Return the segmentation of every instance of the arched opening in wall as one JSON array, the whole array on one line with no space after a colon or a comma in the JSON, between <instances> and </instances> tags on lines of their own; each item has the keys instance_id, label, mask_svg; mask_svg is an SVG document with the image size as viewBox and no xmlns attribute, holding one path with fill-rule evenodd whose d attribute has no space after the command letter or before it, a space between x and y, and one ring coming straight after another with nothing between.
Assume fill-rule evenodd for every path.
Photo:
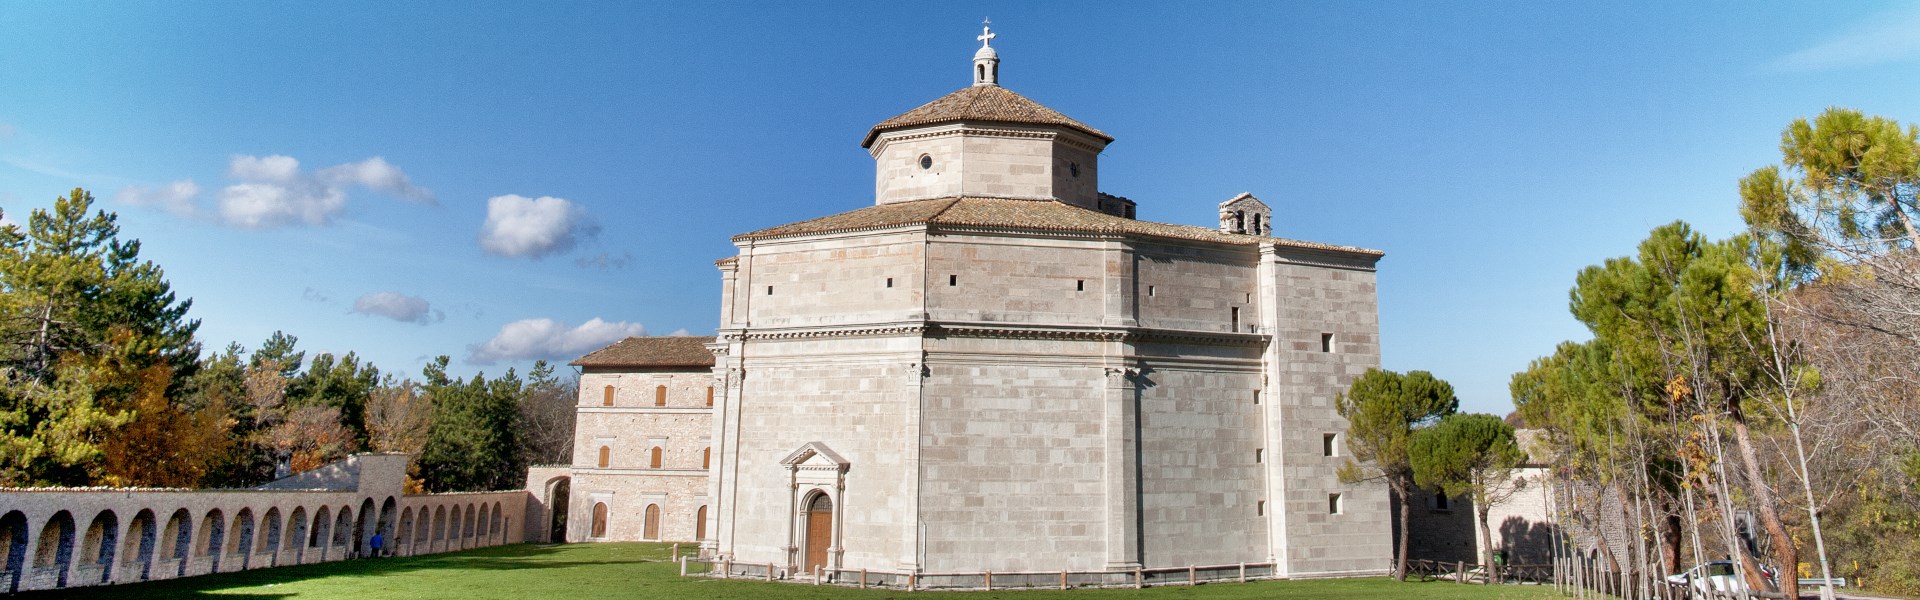
<instances>
[{"instance_id":1,"label":"arched opening in wall","mask_svg":"<svg viewBox=\"0 0 1920 600\"><path fill-rule=\"evenodd\" d=\"M329 507L323 506L316 512L309 541L309 547L316 548L322 548L329 543L333 524Z\"/></svg>"},{"instance_id":2,"label":"arched opening in wall","mask_svg":"<svg viewBox=\"0 0 1920 600\"><path fill-rule=\"evenodd\" d=\"M500 503L496 502L492 508L490 521L491 525L491 530L495 532L498 538L497 543L506 543L507 537L503 528L503 518L502 507Z\"/></svg>"},{"instance_id":3,"label":"arched opening in wall","mask_svg":"<svg viewBox=\"0 0 1920 600\"><path fill-rule=\"evenodd\" d=\"M150 574L149 570L158 540L158 529L153 511L149 509L141 509L129 523L127 535L119 555L124 568L138 568L139 579L146 580Z\"/></svg>"},{"instance_id":4,"label":"arched opening in wall","mask_svg":"<svg viewBox=\"0 0 1920 600\"><path fill-rule=\"evenodd\" d=\"M477 537L476 526L476 507L472 504L468 504L465 509L464 523L463 528L464 537L470 539Z\"/></svg>"},{"instance_id":5,"label":"arched opening in wall","mask_svg":"<svg viewBox=\"0 0 1920 600\"><path fill-rule=\"evenodd\" d=\"M710 469L711 459L711 448L709 447L702 450L702 469Z\"/></svg>"},{"instance_id":6,"label":"arched opening in wall","mask_svg":"<svg viewBox=\"0 0 1920 600\"><path fill-rule=\"evenodd\" d=\"M50 517L41 530L38 546L35 553L34 568L39 569L60 569L56 586L66 588L68 567L71 564L75 538L75 521L69 512L62 510Z\"/></svg>"},{"instance_id":7,"label":"arched opening in wall","mask_svg":"<svg viewBox=\"0 0 1920 600\"><path fill-rule=\"evenodd\" d=\"M103 510L92 519L82 538L80 558L84 563L102 568L98 579L84 583L103 583L109 581L115 564L114 558L118 547L119 526L117 516L110 510Z\"/></svg>"},{"instance_id":8,"label":"arched opening in wall","mask_svg":"<svg viewBox=\"0 0 1920 600\"><path fill-rule=\"evenodd\" d=\"M413 510L410 506L401 511L398 526L398 532L389 544L393 553L397 555L404 555L403 548L411 546L416 538Z\"/></svg>"},{"instance_id":9,"label":"arched opening in wall","mask_svg":"<svg viewBox=\"0 0 1920 600\"><path fill-rule=\"evenodd\" d=\"M986 81L986 68L984 64L976 64L976 83L978 83Z\"/></svg>"},{"instance_id":10,"label":"arched opening in wall","mask_svg":"<svg viewBox=\"0 0 1920 600\"><path fill-rule=\"evenodd\" d=\"M478 545L482 539L489 535L491 531L488 526L487 509L483 504L479 509L478 515L474 520L473 532L474 531L475 544ZM470 506L469 510L472 515L474 508Z\"/></svg>"},{"instance_id":11,"label":"arched opening in wall","mask_svg":"<svg viewBox=\"0 0 1920 600\"><path fill-rule=\"evenodd\" d=\"M827 559L833 533L833 503L826 493L816 490L809 497L805 505L804 544L805 551L803 569L807 572L812 572L815 567L828 567Z\"/></svg>"},{"instance_id":12,"label":"arched opening in wall","mask_svg":"<svg viewBox=\"0 0 1920 600\"><path fill-rule=\"evenodd\" d=\"M292 562L297 565L302 561L308 541L310 525L304 507L296 507L290 514L287 521L287 536L284 542L283 550L293 550Z\"/></svg>"},{"instance_id":13,"label":"arched opening in wall","mask_svg":"<svg viewBox=\"0 0 1920 600\"><path fill-rule=\"evenodd\" d=\"M1234 211L1233 232L1235 233L1244 233L1246 224L1244 211Z\"/></svg>"},{"instance_id":14,"label":"arched opening in wall","mask_svg":"<svg viewBox=\"0 0 1920 600\"><path fill-rule=\"evenodd\" d=\"M658 469L662 467L663 461L663 448L656 446L650 449L650 456L649 460L650 464L650 468Z\"/></svg>"},{"instance_id":15,"label":"arched opening in wall","mask_svg":"<svg viewBox=\"0 0 1920 600\"><path fill-rule=\"evenodd\" d=\"M1252 218L1251 229L1249 233L1256 235L1262 235L1263 231L1262 215L1258 213L1253 213Z\"/></svg>"},{"instance_id":16,"label":"arched opening in wall","mask_svg":"<svg viewBox=\"0 0 1920 600\"><path fill-rule=\"evenodd\" d=\"M704 505L697 508L695 519L695 541L702 541L707 539L706 532L706 526L708 510Z\"/></svg>"},{"instance_id":17,"label":"arched opening in wall","mask_svg":"<svg viewBox=\"0 0 1920 600\"><path fill-rule=\"evenodd\" d=\"M174 577L184 574L187 561L191 552L192 542L192 522L190 513L182 507L173 513L163 531L161 542L167 545L162 555L176 562L174 566Z\"/></svg>"},{"instance_id":18,"label":"arched opening in wall","mask_svg":"<svg viewBox=\"0 0 1920 600\"><path fill-rule=\"evenodd\" d=\"M448 526L445 539L447 540L446 547L450 549L457 547L459 541L462 537L462 521L464 516L461 507L455 505L448 512Z\"/></svg>"},{"instance_id":19,"label":"arched opening in wall","mask_svg":"<svg viewBox=\"0 0 1920 600\"><path fill-rule=\"evenodd\" d=\"M548 511L547 518L548 530L546 540L550 543L563 543L567 541L566 530L569 501L570 477L556 477L548 481L545 486L545 505Z\"/></svg>"},{"instance_id":20,"label":"arched opening in wall","mask_svg":"<svg viewBox=\"0 0 1920 600\"><path fill-rule=\"evenodd\" d=\"M281 515L278 507L272 507L263 515L261 522L266 530L259 543L253 553L276 553L282 544L282 537L283 531ZM277 556L268 556L269 564L278 565Z\"/></svg>"},{"instance_id":21,"label":"arched opening in wall","mask_svg":"<svg viewBox=\"0 0 1920 600\"><path fill-rule=\"evenodd\" d=\"M378 526L378 516L375 512L375 506L371 498L365 498L361 504L355 520L354 535L350 543L353 556L369 556L372 535Z\"/></svg>"},{"instance_id":22,"label":"arched opening in wall","mask_svg":"<svg viewBox=\"0 0 1920 600\"><path fill-rule=\"evenodd\" d=\"M650 504L645 508L644 517L643 540L655 541L659 540L660 508L658 504Z\"/></svg>"},{"instance_id":23,"label":"arched opening in wall","mask_svg":"<svg viewBox=\"0 0 1920 600\"><path fill-rule=\"evenodd\" d=\"M608 510L607 505L603 502L597 502L593 507L591 520L590 537L595 539L602 538L606 535L608 515Z\"/></svg>"},{"instance_id":24,"label":"arched opening in wall","mask_svg":"<svg viewBox=\"0 0 1920 600\"><path fill-rule=\"evenodd\" d=\"M18 584L24 570L28 539L28 523L23 512L16 510L0 515L0 543L4 543L0 561L0 568L6 572L6 578L0 581L0 590L12 593L18 590Z\"/></svg>"},{"instance_id":25,"label":"arched opening in wall","mask_svg":"<svg viewBox=\"0 0 1920 600\"><path fill-rule=\"evenodd\" d=\"M602 405L609 407L614 406L615 392L615 387L611 385L606 385L603 390L603 401Z\"/></svg>"},{"instance_id":26,"label":"arched opening in wall","mask_svg":"<svg viewBox=\"0 0 1920 600\"><path fill-rule=\"evenodd\" d=\"M329 556L338 556L342 558L346 557L345 553L337 555L330 552L334 548L338 548L344 551L350 551L354 541L356 523L352 508L343 506L338 511L334 521L332 535L329 542L330 550Z\"/></svg>"},{"instance_id":27,"label":"arched opening in wall","mask_svg":"<svg viewBox=\"0 0 1920 600\"><path fill-rule=\"evenodd\" d=\"M431 534L431 513L423 507L417 514L414 526L411 532L412 537L409 546L409 554L419 554L423 552L430 552Z\"/></svg>"},{"instance_id":28,"label":"arched opening in wall","mask_svg":"<svg viewBox=\"0 0 1920 600\"><path fill-rule=\"evenodd\" d=\"M221 563L221 552L226 536L226 523L224 514L218 509L211 509L202 517L199 533L199 537L194 547L196 557L207 557L210 564L209 572L219 572Z\"/></svg>"},{"instance_id":29,"label":"arched opening in wall","mask_svg":"<svg viewBox=\"0 0 1920 600\"><path fill-rule=\"evenodd\" d=\"M431 542L440 542L445 540L447 535L446 524L446 507L443 505L435 508L432 526Z\"/></svg>"},{"instance_id":30,"label":"arched opening in wall","mask_svg":"<svg viewBox=\"0 0 1920 600\"><path fill-rule=\"evenodd\" d=\"M225 551L229 556L236 557L228 562L242 569L247 567L247 555L254 540L254 517L250 508L243 508L236 513L228 530L231 532Z\"/></svg>"},{"instance_id":31,"label":"arched opening in wall","mask_svg":"<svg viewBox=\"0 0 1920 600\"><path fill-rule=\"evenodd\" d=\"M611 451L609 446L600 446L598 453L598 459L597 466L600 468L608 468L610 464L610 457Z\"/></svg>"},{"instance_id":32,"label":"arched opening in wall","mask_svg":"<svg viewBox=\"0 0 1920 600\"><path fill-rule=\"evenodd\" d=\"M384 553L391 553L392 548L397 544L395 539L395 516L394 512L397 507L397 500L390 495L382 503L375 531L380 536L383 543L377 548L370 547L370 551L376 554Z\"/></svg>"}]
</instances>

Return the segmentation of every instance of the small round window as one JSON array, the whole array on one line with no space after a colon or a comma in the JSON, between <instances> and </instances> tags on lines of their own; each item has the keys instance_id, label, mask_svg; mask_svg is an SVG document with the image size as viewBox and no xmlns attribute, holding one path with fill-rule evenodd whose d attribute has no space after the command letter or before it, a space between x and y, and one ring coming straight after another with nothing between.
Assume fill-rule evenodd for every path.
<instances>
[{"instance_id":1,"label":"small round window","mask_svg":"<svg viewBox=\"0 0 1920 600\"><path fill-rule=\"evenodd\" d=\"M1069 163L1069 169L1070 175L1076 179L1080 173L1080 169L1077 163Z\"/></svg>"},{"instance_id":2,"label":"small round window","mask_svg":"<svg viewBox=\"0 0 1920 600\"><path fill-rule=\"evenodd\" d=\"M930 155L923 154L919 158L918 162L920 167L923 169L930 169L933 164L933 160Z\"/></svg>"}]
</instances>

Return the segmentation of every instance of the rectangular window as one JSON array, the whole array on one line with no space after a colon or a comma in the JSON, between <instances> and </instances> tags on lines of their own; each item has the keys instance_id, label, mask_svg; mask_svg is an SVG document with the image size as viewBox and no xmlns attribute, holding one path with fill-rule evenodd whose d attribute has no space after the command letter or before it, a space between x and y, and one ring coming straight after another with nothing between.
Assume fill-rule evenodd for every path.
<instances>
[{"instance_id":1,"label":"rectangular window","mask_svg":"<svg viewBox=\"0 0 1920 600\"><path fill-rule=\"evenodd\" d=\"M1330 353L1334 352L1335 346L1335 335L1332 333L1321 333L1321 352L1326 353Z\"/></svg>"},{"instance_id":2,"label":"rectangular window","mask_svg":"<svg viewBox=\"0 0 1920 600\"><path fill-rule=\"evenodd\" d=\"M1256 516L1264 516L1264 500L1256 501Z\"/></svg>"},{"instance_id":3,"label":"rectangular window","mask_svg":"<svg viewBox=\"0 0 1920 600\"><path fill-rule=\"evenodd\" d=\"M1155 286L1150 285L1147 289L1149 297L1155 296Z\"/></svg>"},{"instance_id":4,"label":"rectangular window","mask_svg":"<svg viewBox=\"0 0 1920 600\"><path fill-rule=\"evenodd\" d=\"M1433 495L1434 501L1434 509L1442 511L1450 510L1449 498L1443 493L1437 493Z\"/></svg>"},{"instance_id":5,"label":"rectangular window","mask_svg":"<svg viewBox=\"0 0 1920 600\"><path fill-rule=\"evenodd\" d=\"M1264 449L1256 449L1254 456L1256 464L1263 462L1263 455Z\"/></svg>"},{"instance_id":6,"label":"rectangular window","mask_svg":"<svg viewBox=\"0 0 1920 600\"><path fill-rule=\"evenodd\" d=\"M957 275L951 275L950 273L949 280L949 286L957 286Z\"/></svg>"},{"instance_id":7,"label":"rectangular window","mask_svg":"<svg viewBox=\"0 0 1920 600\"><path fill-rule=\"evenodd\" d=\"M1076 285L1076 291L1084 291L1084 280L1077 280Z\"/></svg>"},{"instance_id":8,"label":"rectangular window","mask_svg":"<svg viewBox=\"0 0 1920 600\"><path fill-rule=\"evenodd\" d=\"M1323 435L1323 456L1330 457L1336 456L1337 442L1337 434L1331 433L1327 433Z\"/></svg>"},{"instance_id":9,"label":"rectangular window","mask_svg":"<svg viewBox=\"0 0 1920 600\"><path fill-rule=\"evenodd\" d=\"M614 386L609 385L604 387L603 394L603 406L614 406L615 390Z\"/></svg>"},{"instance_id":10,"label":"rectangular window","mask_svg":"<svg viewBox=\"0 0 1920 600\"><path fill-rule=\"evenodd\" d=\"M893 278L890 277L885 279L885 287L892 288L894 282Z\"/></svg>"},{"instance_id":11,"label":"rectangular window","mask_svg":"<svg viewBox=\"0 0 1920 600\"><path fill-rule=\"evenodd\" d=\"M1333 515L1342 514L1342 495L1339 493L1331 493L1328 497L1328 514Z\"/></svg>"},{"instance_id":12,"label":"rectangular window","mask_svg":"<svg viewBox=\"0 0 1920 600\"><path fill-rule=\"evenodd\" d=\"M1253 404L1258 406L1261 402L1261 390L1252 390L1252 396Z\"/></svg>"},{"instance_id":13,"label":"rectangular window","mask_svg":"<svg viewBox=\"0 0 1920 600\"><path fill-rule=\"evenodd\" d=\"M1230 309L1230 314L1231 324L1230 331L1238 332L1240 320L1240 310L1237 306Z\"/></svg>"},{"instance_id":14,"label":"rectangular window","mask_svg":"<svg viewBox=\"0 0 1920 600\"><path fill-rule=\"evenodd\" d=\"M707 407L712 407L714 399L714 388L710 385L706 390L706 398L705 403Z\"/></svg>"},{"instance_id":15,"label":"rectangular window","mask_svg":"<svg viewBox=\"0 0 1920 600\"><path fill-rule=\"evenodd\" d=\"M770 285L766 287L766 294L769 295L773 295L774 291L774 287Z\"/></svg>"},{"instance_id":16,"label":"rectangular window","mask_svg":"<svg viewBox=\"0 0 1920 600\"><path fill-rule=\"evenodd\" d=\"M656 387L655 406L666 406L667 396L667 386L661 385Z\"/></svg>"}]
</instances>

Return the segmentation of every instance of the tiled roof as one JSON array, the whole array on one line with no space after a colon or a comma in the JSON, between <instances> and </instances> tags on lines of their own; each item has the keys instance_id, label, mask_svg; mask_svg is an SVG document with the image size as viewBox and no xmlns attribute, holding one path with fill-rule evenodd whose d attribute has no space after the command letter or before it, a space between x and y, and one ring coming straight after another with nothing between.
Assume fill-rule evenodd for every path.
<instances>
[{"instance_id":1,"label":"tiled roof","mask_svg":"<svg viewBox=\"0 0 1920 600\"><path fill-rule=\"evenodd\" d=\"M568 363L577 366L610 367L710 367L715 364L714 356L705 346L716 339L711 336L650 336L646 337L629 337Z\"/></svg>"},{"instance_id":2,"label":"tiled roof","mask_svg":"<svg viewBox=\"0 0 1920 600\"><path fill-rule=\"evenodd\" d=\"M1246 245L1268 242L1284 246L1380 256L1382 252L1363 248L1249 235L1224 233L1211 228L1150 222L1118 217L1050 200L1029 200L975 197L952 197L879 205L733 236L735 241L772 239L803 235L871 230L911 226L979 227L1024 230L1136 236Z\"/></svg>"},{"instance_id":3,"label":"tiled roof","mask_svg":"<svg viewBox=\"0 0 1920 600\"><path fill-rule=\"evenodd\" d=\"M890 130L963 120L1064 126L1083 132L1111 143L1113 138L1101 131L1072 119L1025 97L997 85L976 85L959 90L875 125L864 138L861 147L870 147L880 133Z\"/></svg>"}]
</instances>

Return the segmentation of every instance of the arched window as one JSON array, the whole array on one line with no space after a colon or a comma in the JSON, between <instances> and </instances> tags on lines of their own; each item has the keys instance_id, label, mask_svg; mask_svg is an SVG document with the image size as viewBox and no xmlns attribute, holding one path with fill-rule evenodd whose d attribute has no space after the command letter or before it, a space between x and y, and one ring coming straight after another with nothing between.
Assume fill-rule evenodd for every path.
<instances>
[{"instance_id":1,"label":"arched window","mask_svg":"<svg viewBox=\"0 0 1920 600\"><path fill-rule=\"evenodd\" d=\"M705 402L707 407L712 407L714 399L714 389L712 386L708 386L706 390L706 398Z\"/></svg>"},{"instance_id":2,"label":"arched window","mask_svg":"<svg viewBox=\"0 0 1920 600\"><path fill-rule=\"evenodd\" d=\"M659 534L660 508L657 504L649 504L645 511L645 517L643 535L643 539L650 540L659 540Z\"/></svg>"},{"instance_id":3,"label":"arched window","mask_svg":"<svg viewBox=\"0 0 1920 600\"><path fill-rule=\"evenodd\" d=\"M1234 233L1245 233L1245 215L1244 211L1235 211L1234 216Z\"/></svg>"},{"instance_id":4,"label":"arched window","mask_svg":"<svg viewBox=\"0 0 1920 600\"><path fill-rule=\"evenodd\" d=\"M663 451L662 448L655 446L650 451L650 467L656 469L661 468L662 464Z\"/></svg>"},{"instance_id":5,"label":"arched window","mask_svg":"<svg viewBox=\"0 0 1920 600\"><path fill-rule=\"evenodd\" d=\"M983 65L976 65L977 69L977 77L976 82L985 82L986 67L982 64Z\"/></svg>"},{"instance_id":6,"label":"arched window","mask_svg":"<svg viewBox=\"0 0 1920 600\"><path fill-rule=\"evenodd\" d=\"M656 387L655 400L655 406L666 406L667 402L667 387L664 385L660 385Z\"/></svg>"},{"instance_id":7,"label":"arched window","mask_svg":"<svg viewBox=\"0 0 1920 600\"><path fill-rule=\"evenodd\" d=\"M604 386L603 395L603 406L614 406L615 390L614 386L610 385Z\"/></svg>"},{"instance_id":8,"label":"arched window","mask_svg":"<svg viewBox=\"0 0 1920 600\"><path fill-rule=\"evenodd\" d=\"M592 513L590 536L597 538L605 537L607 528L608 508L604 502L595 503Z\"/></svg>"},{"instance_id":9,"label":"arched window","mask_svg":"<svg viewBox=\"0 0 1920 600\"><path fill-rule=\"evenodd\" d=\"M1257 235L1262 235L1262 215L1256 212L1252 216L1252 225L1250 233Z\"/></svg>"},{"instance_id":10,"label":"arched window","mask_svg":"<svg viewBox=\"0 0 1920 600\"><path fill-rule=\"evenodd\" d=\"M609 467L610 463L610 447L606 446L602 446L599 450L598 455L598 467L603 468Z\"/></svg>"},{"instance_id":11,"label":"arched window","mask_svg":"<svg viewBox=\"0 0 1920 600\"><path fill-rule=\"evenodd\" d=\"M710 469L711 451L711 447L707 448L704 448L702 452L702 469Z\"/></svg>"},{"instance_id":12,"label":"arched window","mask_svg":"<svg viewBox=\"0 0 1920 600\"><path fill-rule=\"evenodd\" d=\"M696 512L695 537L696 541L705 540L706 536L707 507L703 505L698 508Z\"/></svg>"}]
</instances>

